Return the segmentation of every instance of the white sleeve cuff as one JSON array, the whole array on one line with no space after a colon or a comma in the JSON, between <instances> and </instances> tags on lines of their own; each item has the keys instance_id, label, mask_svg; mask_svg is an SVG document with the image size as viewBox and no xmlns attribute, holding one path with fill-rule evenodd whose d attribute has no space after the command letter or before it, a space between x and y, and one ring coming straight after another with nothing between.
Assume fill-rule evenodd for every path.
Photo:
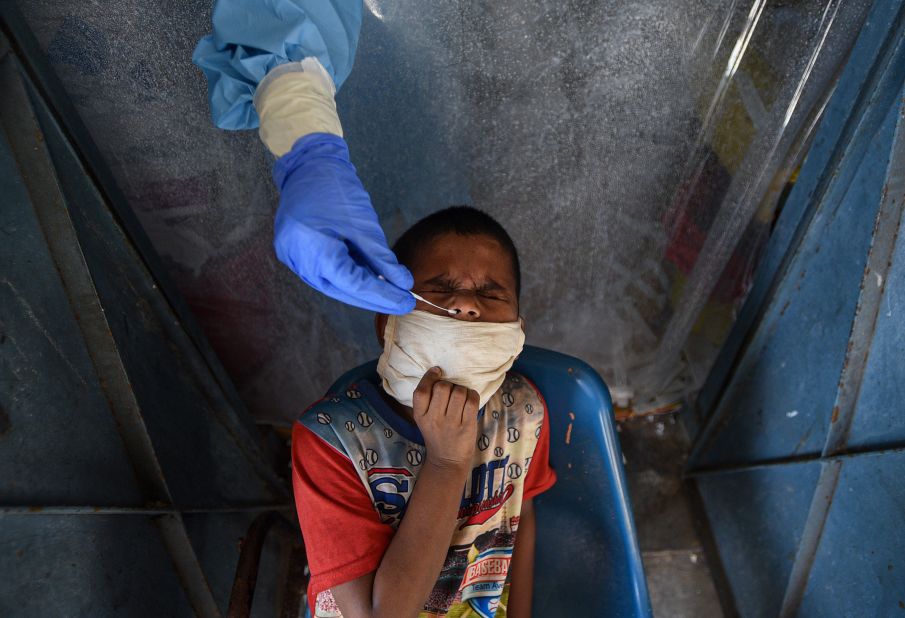
<instances>
[{"instance_id":1,"label":"white sleeve cuff","mask_svg":"<svg viewBox=\"0 0 905 618\"><path fill-rule=\"evenodd\" d=\"M334 99L335 87L331 77L316 58L309 57L299 62L286 63L272 69L258 85L254 99L254 105L260 119L259 137L275 156L279 157L289 152L296 141L306 135L319 132L329 133L342 137L342 129L337 113Z\"/></svg>"}]
</instances>

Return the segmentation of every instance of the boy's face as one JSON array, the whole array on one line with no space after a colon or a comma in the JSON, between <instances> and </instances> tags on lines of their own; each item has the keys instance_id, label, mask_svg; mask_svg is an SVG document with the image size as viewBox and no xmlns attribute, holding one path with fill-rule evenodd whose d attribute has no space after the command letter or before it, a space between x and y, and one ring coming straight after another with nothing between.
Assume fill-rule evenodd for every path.
<instances>
[{"instance_id":1,"label":"boy's face","mask_svg":"<svg viewBox=\"0 0 905 618\"><path fill-rule=\"evenodd\" d=\"M513 322L519 319L518 301L514 274L510 256L496 240L486 235L460 235L453 233L446 233L438 236L420 250L413 264L409 265L414 279L413 291L435 304L452 309L458 309L459 313L454 316L420 301L416 302L416 309L453 319L481 322ZM386 316L378 314L376 322L378 336L381 340L386 321Z\"/></svg>"},{"instance_id":2,"label":"boy's face","mask_svg":"<svg viewBox=\"0 0 905 618\"><path fill-rule=\"evenodd\" d=\"M415 308L428 312L461 320L483 322L510 322L518 320L518 301L516 293L516 284L510 256L494 238L483 235L462 235L447 233L437 237L421 249L411 268L414 281L413 291L435 304L451 309L458 309L459 313L452 316L441 310L418 301Z\"/></svg>"}]
</instances>

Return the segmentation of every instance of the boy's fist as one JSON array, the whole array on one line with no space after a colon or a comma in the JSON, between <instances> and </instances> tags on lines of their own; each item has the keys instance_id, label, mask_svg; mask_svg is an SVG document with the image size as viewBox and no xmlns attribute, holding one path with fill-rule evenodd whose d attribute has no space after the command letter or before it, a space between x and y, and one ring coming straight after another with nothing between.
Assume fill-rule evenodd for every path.
<instances>
[{"instance_id":1,"label":"boy's fist","mask_svg":"<svg viewBox=\"0 0 905 618\"><path fill-rule=\"evenodd\" d=\"M476 437L479 396L476 391L442 380L440 368L433 367L423 376L413 395L413 418L425 440L427 462L443 467L467 468L470 464L474 452Z\"/></svg>"}]
</instances>

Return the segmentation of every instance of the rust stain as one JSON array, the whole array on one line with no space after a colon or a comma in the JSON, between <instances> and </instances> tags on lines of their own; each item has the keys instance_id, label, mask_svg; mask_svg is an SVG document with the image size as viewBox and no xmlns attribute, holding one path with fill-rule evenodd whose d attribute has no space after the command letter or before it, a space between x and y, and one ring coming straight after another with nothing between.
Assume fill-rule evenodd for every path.
<instances>
[{"instance_id":1,"label":"rust stain","mask_svg":"<svg viewBox=\"0 0 905 618\"><path fill-rule=\"evenodd\" d=\"M39 506L30 506L28 509L29 511L34 513L43 511L45 507Z\"/></svg>"},{"instance_id":2,"label":"rust stain","mask_svg":"<svg viewBox=\"0 0 905 618\"><path fill-rule=\"evenodd\" d=\"M797 454L807 441L812 433L816 423L816 419L802 436L797 444L793 450L793 454Z\"/></svg>"},{"instance_id":3,"label":"rust stain","mask_svg":"<svg viewBox=\"0 0 905 618\"><path fill-rule=\"evenodd\" d=\"M571 439L572 426L573 427L572 423L569 423L567 430L565 439L565 443L569 446Z\"/></svg>"},{"instance_id":4,"label":"rust stain","mask_svg":"<svg viewBox=\"0 0 905 618\"><path fill-rule=\"evenodd\" d=\"M839 415L839 408L838 406L834 406L832 413L831 419L831 423L835 423L838 421Z\"/></svg>"}]
</instances>

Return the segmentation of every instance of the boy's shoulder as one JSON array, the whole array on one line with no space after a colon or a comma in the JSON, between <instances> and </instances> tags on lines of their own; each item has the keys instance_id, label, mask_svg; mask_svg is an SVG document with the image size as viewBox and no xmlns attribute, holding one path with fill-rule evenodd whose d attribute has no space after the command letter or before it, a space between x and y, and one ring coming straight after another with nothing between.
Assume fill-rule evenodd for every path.
<instances>
[{"instance_id":1,"label":"boy's shoulder","mask_svg":"<svg viewBox=\"0 0 905 618\"><path fill-rule=\"evenodd\" d=\"M374 396L374 385L361 382L344 385L307 408L298 418L297 422L342 452L353 453L375 447L375 441L405 438L407 442L420 442L416 436L398 435L399 427L387 421L369 399ZM522 417L540 422L546 417L546 404L543 396L537 387L529 378L515 371L509 371L499 389L487 402L486 409L493 419L512 419Z\"/></svg>"},{"instance_id":2,"label":"boy's shoulder","mask_svg":"<svg viewBox=\"0 0 905 618\"><path fill-rule=\"evenodd\" d=\"M356 421L360 420L366 422L365 416L370 416L373 407L364 395L363 389L354 383L346 386L342 391L329 392L321 399L312 404L300 414L297 420L301 424L313 429L318 425L328 425L336 421Z\"/></svg>"},{"instance_id":3,"label":"boy's shoulder","mask_svg":"<svg viewBox=\"0 0 905 618\"><path fill-rule=\"evenodd\" d=\"M354 453L373 442L380 439L392 436L392 431L365 394L368 385L352 383L335 392L328 393L325 397L311 405L298 417L297 422L341 452Z\"/></svg>"},{"instance_id":4,"label":"boy's shoulder","mask_svg":"<svg viewBox=\"0 0 905 618\"><path fill-rule=\"evenodd\" d=\"M546 404L543 396L538 388L529 378L515 371L508 371L501 386L488 402L489 409L517 409L530 415L537 413L542 416L546 411Z\"/></svg>"}]
</instances>

